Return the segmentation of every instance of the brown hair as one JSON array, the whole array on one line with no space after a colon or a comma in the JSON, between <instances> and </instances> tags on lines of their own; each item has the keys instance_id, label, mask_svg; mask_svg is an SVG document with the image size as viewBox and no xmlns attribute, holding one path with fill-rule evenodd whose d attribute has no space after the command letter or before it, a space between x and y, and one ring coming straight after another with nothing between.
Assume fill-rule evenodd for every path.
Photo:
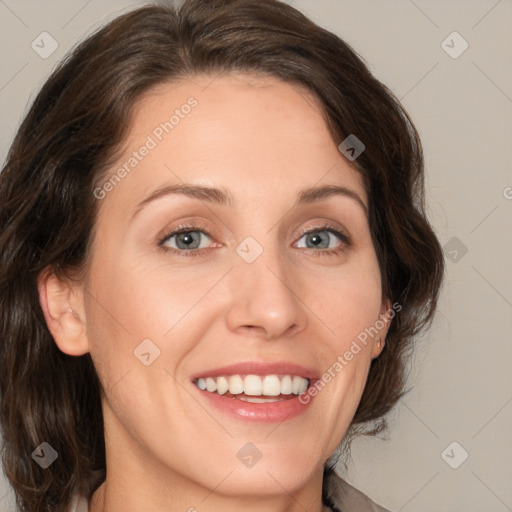
<instances>
[{"instance_id":1,"label":"brown hair","mask_svg":"<svg viewBox=\"0 0 512 512\"><path fill-rule=\"evenodd\" d=\"M122 15L85 40L66 56L39 92L16 135L0 178L0 414L3 437L3 464L21 510L64 512L74 491L89 496L105 478L105 448L100 394L101 386L89 354L75 358L60 352L47 328L38 297L37 278L47 266L60 275L68 269L85 269L91 249L91 237L98 205L93 193L94 184L105 176L127 133L135 102L154 85L203 73L216 74L232 71L261 73L307 87L319 99L335 143L354 133L367 147L354 163L363 177L369 200L369 224L380 267L383 295L401 306L390 325L383 353L372 362L366 387L353 421L353 426L383 417L404 393L405 367L414 336L432 323L444 271L442 249L425 215L422 143L410 119L394 95L370 73L362 59L343 40L314 24L294 8L275 0L186 0L180 9L168 6L147 6ZM40 468L30 455L44 440L58 452L58 459L47 469Z\"/></svg>"}]
</instances>

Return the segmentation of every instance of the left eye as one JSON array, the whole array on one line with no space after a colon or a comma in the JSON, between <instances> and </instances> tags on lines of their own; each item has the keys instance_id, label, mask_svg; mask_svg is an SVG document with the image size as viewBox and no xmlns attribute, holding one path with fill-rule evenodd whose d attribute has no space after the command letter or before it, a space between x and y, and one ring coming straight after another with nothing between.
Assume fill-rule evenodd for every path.
<instances>
[{"instance_id":1,"label":"left eye","mask_svg":"<svg viewBox=\"0 0 512 512\"><path fill-rule=\"evenodd\" d=\"M344 235L334 230L330 229L316 229L304 233L301 238L301 239L305 238L306 245L298 245L298 247L328 249L335 248L329 244L332 240L337 238L338 240L343 242L345 239ZM311 246L307 246L308 242L312 244Z\"/></svg>"}]
</instances>

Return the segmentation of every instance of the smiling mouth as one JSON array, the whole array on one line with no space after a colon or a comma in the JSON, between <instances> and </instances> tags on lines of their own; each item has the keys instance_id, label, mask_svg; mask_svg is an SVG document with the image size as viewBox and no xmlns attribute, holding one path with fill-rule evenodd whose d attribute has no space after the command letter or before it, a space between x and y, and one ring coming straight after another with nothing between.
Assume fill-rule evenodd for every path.
<instances>
[{"instance_id":1,"label":"smiling mouth","mask_svg":"<svg viewBox=\"0 0 512 512\"><path fill-rule=\"evenodd\" d=\"M203 377L193 380L194 384L201 390L228 398L254 403L262 403L283 401L292 399L305 392L308 388L311 382L310 380L300 376L294 375L280 375L274 374L262 376L253 374L243 375L238 374L213 377Z\"/></svg>"}]
</instances>

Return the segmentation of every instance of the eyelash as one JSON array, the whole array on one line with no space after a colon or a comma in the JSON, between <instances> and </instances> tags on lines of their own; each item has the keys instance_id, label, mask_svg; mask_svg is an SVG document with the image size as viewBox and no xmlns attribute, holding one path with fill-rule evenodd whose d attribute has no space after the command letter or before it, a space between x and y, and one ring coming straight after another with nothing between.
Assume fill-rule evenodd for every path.
<instances>
[{"instance_id":1,"label":"eyelash","mask_svg":"<svg viewBox=\"0 0 512 512\"><path fill-rule=\"evenodd\" d=\"M168 241L171 237L183 233L196 232L200 232L206 235L210 238L213 238L203 226L190 224L192 225L181 225L166 233L159 241L156 246L166 254L173 253L179 257L185 258L199 256L203 255L205 252L209 252L213 248L205 249L193 249L188 251L165 247L164 243ZM319 257L323 255L330 256L338 255L347 249L351 244L351 240L349 235L329 224L324 224L314 228L304 229L300 234L299 239L308 234L312 233L325 231L333 234L340 239L341 243L336 249L318 250L311 248L305 248L315 257Z\"/></svg>"}]
</instances>

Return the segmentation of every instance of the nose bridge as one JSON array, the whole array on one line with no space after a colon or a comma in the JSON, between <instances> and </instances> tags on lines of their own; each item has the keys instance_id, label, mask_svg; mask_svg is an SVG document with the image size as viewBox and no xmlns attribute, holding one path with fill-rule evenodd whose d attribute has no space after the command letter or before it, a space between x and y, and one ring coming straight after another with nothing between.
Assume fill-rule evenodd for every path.
<instances>
[{"instance_id":1,"label":"nose bridge","mask_svg":"<svg viewBox=\"0 0 512 512\"><path fill-rule=\"evenodd\" d=\"M248 330L252 333L258 333L269 339L285 335L302 327L306 319L295 291L291 266L286 266L286 259L278 242L270 244L268 235L266 245L262 246L253 237L247 237L236 249L235 267L231 273L231 288L232 298L228 315L228 323L231 330Z\"/></svg>"}]
</instances>

